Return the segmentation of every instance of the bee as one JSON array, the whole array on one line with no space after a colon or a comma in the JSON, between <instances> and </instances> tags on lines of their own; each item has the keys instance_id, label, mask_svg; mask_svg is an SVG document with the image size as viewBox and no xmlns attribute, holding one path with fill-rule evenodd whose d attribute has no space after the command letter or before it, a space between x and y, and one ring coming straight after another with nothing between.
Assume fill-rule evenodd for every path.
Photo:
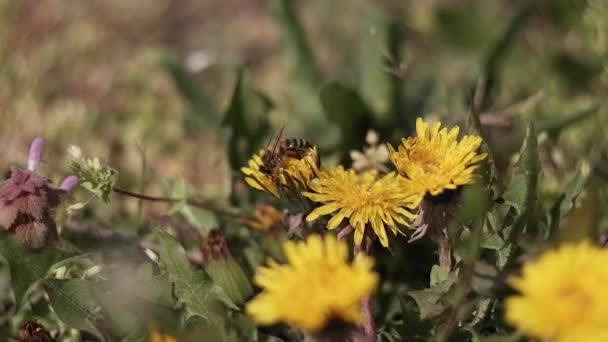
<instances>
[{"instance_id":1,"label":"bee","mask_svg":"<svg viewBox=\"0 0 608 342\"><path fill-rule=\"evenodd\" d=\"M268 148L274 134L272 135L268 144L266 150L262 156L262 164L259 168L260 171L273 179L277 177L279 172L286 167L286 162L290 159L301 159L305 157L313 146L310 142L305 139L299 138L291 138L281 139L283 131L282 127L272 149Z\"/></svg>"}]
</instances>

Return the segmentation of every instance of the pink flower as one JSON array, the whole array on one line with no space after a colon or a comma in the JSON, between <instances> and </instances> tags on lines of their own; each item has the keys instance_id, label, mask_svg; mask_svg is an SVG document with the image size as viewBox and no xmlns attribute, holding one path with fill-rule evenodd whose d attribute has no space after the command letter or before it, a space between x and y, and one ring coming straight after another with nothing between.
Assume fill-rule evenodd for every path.
<instances>
[{"instance_id":1,"label":"pink flower","mask_svg":"<svg viewBox=\"0 0 608 342\"><path fill-rule=\"evenodd\" d=\"M35 173L40 161L43 145L42 139L38 138L33 141L28 162L28 170L24 170L15 166L11 166L11 177L0 183L0 229L6 230L15 235L18 241L31 248L40 248L57 239L57 230L53 216L55 208L66 198L70 190L77 184L78 180L74 175L65 179L59 189L49 186L50 182L47 178L40 176Z\"/></svg>"}]
</instances>

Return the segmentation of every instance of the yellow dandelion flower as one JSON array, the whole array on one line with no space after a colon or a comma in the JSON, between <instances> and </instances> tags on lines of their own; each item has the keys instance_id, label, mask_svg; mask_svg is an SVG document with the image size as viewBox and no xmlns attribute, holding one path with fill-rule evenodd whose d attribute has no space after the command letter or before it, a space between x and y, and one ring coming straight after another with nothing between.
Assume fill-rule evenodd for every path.
<instances>
[{"instance_id":1,"label":"yellow dandelion flower","mask_svg":"<svg viewBox=\"0 0 608 342\"><path fill-rule=\"evenodd\" d=\"M481 137L474 135L466 135L458 142L459 129L458 125L448 131L447 128L440 129L442 123L438 122L430 127L419 117L416 122L417 137L404 138L397 151L389 144L390 158L401 175L419 184L429 193L434 196L440 194L446 190L452 190L462 185L473 183L476 178L475 173L480 161L487 157L486 153L477 153L482 141Z\"/></svg>"},{"instance_id":2,"label":"yellow dandelion flower","mask_svg":"<svg viewBox=\"0 0 608 342\"><path fill-rule=\"evenodd\" d=\"M388 239L385 228L388 227L395 234L399 231L396 224L409 225L406 220L412 220L417 216L406 209L415 209L421 201L422 196L420 191L415 189L414 184L393 172L379 178L378 173L374 170L359 175L353 170L345 170L341 165L326 172L321 172L317 178L308 183L313 192L303 192L303 195L316 202L325 204L313 210L307 217L308 221L316 220L321 216L335 213L329 221L327 228L331 230L337 228L346 217L351 225L355 230L354 237L356 245L361 244L366 226L369 224L384 247L388 246Z\"/></svg>"},{"instance_id":3,"label":"yellow dandelion flower","mask_svg":"<svg viewBox=\"0 0 608 342\"><path fill-rule=\"evenodd\" d=\"M245 180L248 185L258 190L266 192L278 197L282 194L283 190L292 190L297 193L307 189L306 185L308 181L315 177L319 170L317 166L319 159L317 148L314 146L305 157L300 159L283 156L282 161L277 167L276 179L260 171L260 168L263 164L262 157L265 151L262 150L250 159L247 167L241 168L241 172L246 176Z\"/></svg>"},{"instance_id":4,"label":"yellow dandelion flower","mask_svg":"<svg viewBox=\"0 0 608 342\"><path fill-rule=\"evenodd\" d=\"M273 206L268 204L263 204L261 203L256 205L255 211L255 215L254 219L248 220L244 223L248 225L253 228L262 232L268 232L273 229L279 226L282 218L282 214L280 210Z\"/></svg>"},{"instance_id":5,"label":"yellow dandelion flower","mask_svg":"<svg viewBox=\"0 0 608 342\"><path fill-rule=\"evenodd\" d=\"M545 341L566 342L589 341L608 341L608 294L605 290L608 279L608 250L595 247L586 242L562 246L557 250L546 252L539 259L524 266L521 277L511 279L510 284L521 293L506 300L506 320L525 333Z\"/></svg>"},{"instance_id":6,"label":"yellow dandelion flower","mask_svg":"<svg viewBox=\"0 0 608 342\"><path fill-rule=\"evenodd\" d=\"M360 301L371 294L378 284L378 275L372 271L373 259L364 255L358 255L352 263L348 263L348 252L346 243L330 235L323 238L317 235L312 235L304 242L288 241L284 243L284 249L288 260L287 264L281 264L271 261L268 267L261 267L256 270L255 283L265 290L247 304L246 311L259 325L270 325L283 322L309 333L316 333L335 320L356 324L360 324L362 319Z\"/></svg>"}]
</instances>

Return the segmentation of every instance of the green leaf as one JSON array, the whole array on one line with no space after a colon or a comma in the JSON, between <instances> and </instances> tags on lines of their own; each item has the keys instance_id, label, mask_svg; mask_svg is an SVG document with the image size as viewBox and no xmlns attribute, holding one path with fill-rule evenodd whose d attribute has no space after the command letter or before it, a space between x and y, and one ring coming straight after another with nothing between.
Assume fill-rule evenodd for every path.
<instances>
[{"instance_id":1,"label":"green leaf","mask_svg":"<svg viewBox=\"0 0 608 342\"><path fill-rule=\"evenodd\" d=\"M21 306L24 295L37 283L45 278L52 265L66 258L68 255L64 252L53 247L47 247L36 250L32 250L25 247L20 244L11 236L7 234L0 234L0 253L8 263L10 271L11 282L10 283L13 290L17 307Z\"/></svg>"},{"instance_id":2,"label":"green leaf","mask_svg":"<svg viewBox=\"0 0 608 342\"><path fill-rule=\"evenodd\" d=\"M406 301L404 297L399 297L402 320L402 324L396 327L401 341L407 341L418 342L429 341L431 335L431 331L433 327L432 322L428 320L422 320L418 318Z\"/></svg>"},{"instance_id":3,"label":"green leaf","mask_svg":"<svg viewBox=\"0 0 608 342\"><path fill-rule=\"evenodd\" d=\"M448 270L445 268L438 265L433 265L430 275L430 286L432 287L444 282L448 280L450 274Z\"/></svg>"},{"instance_id":4,"label":"green leaf","mask_svg":"<svg viewBox=\"0 0 608 342\"><path fill-rule=\"evenodd\" d=\"M513 173L509 184L503 196L505 203L511 207L516 218L525 218L533 206L536 199L536 191L538 179L538 175L540 171L540 165L538 153L537 138L533 124L530 123L527 128L526 135L518 160L514 166Z\"/></svg>"},{"instance_id":5,"label":"green leaf","mask_svg":"<svg viewBox=\"0 0 608 342\"><path fill-rule=\"evenodd\" d=\"M359 94L354 90L336 81L330 81L322 87L320 94L321 102L325 114L328 119L339 127L342 133L342 152L347 155L351 149L360 147L362 143L361 137L365 136L366 132L369 127L369 111Z\"/></svg>"},{"instance_id":6,"label":"green leaf","mask_svg":"<svg viewBox=\"0 0 608 342\"><path fill-rule=\"evenodd\" d=\"M107 277L106 281L96 283L93 289L95 297L98 301L112 326L112 330L115 334L127 337L136 337L147 333L151 325L171 331L176 330L179 325L179 311L175 309L170 284L166 273L154 277L151 263L144 263L135 270L130 267L113 267L103 274Z\"/></svg>"},{"instance_id":7,"label":"green leaf","mask_svg":"<svg viewBox=\"0 0 608 342\"><path fill-rule=\"evenodd\" d=\"M254 138L267 128L267 114L273 107L271 100L265 95L253 88L251 81L251 76L248 68L243 67L238 70L237 80L230 103L223 120L222 125L233 129L235 135L242 137Z\"/></svg>"},{"instance_id":8,"label":"green leaf","mask_svg":"<svg viewBox=\"0 0 608 342\"><path fill-rule=\"evenodd\" d=\"M322 81L322 77L311 49L307 41L304 30L297 17L295 5L296 1L292 0L269 0L268 3L273 16L279 26L281 36L281 40L287 66L293 80L297 82L305 83L307 87L317 90Z\"/></svg>"},{"instance_id":9,"label":"green leaf","mask_svg":"<svg viewBox=\"0 0 608 342\"><path fill-rule=\"evenodd\" d=\"M191 225L195 227L204 235L205 235L213 228L218 226L218 222L216 216L213 212L199 208L191 206L187 203L187 199L192 196L191 187L183 178L178 178L172 184L171 193L174 198L184 199L177 202L173 203L169 210L169 214L173 215L178 214L182 215Z\"/></svg>"},{"instance_id":10,"label":"green leaf","mask_svg":"<svg viewBox=\"0 0 608 342\"><path fill-rule=\"evenodd\" d=\"M238 311L239 309L230 299L219 286L213 283L210 279L203 271L193 269L182 248L175 238L165 232L160 232L159 237L161 246L160 255L160 262L167 271L169 275L169 280L174 286L175 293L177 300L185 306L189 317L194 316L199 316L204 319L208 319L220 312L223 312L228 307Z\"/></svg>"},{"instance_id":11,"label":"green leaf","mask_svg":"<svg viewBox=\"0 0 608 342\"><path fill-rule=\"evenodd\" d=\"M426 319L435 317L445 310L446 305L442 301L442 299L446 293L450 290L457 279L457 272L452 272L446 280L432 287L422 290L409 291L408 295L414 299L419 309L420 319Z\"/></svg>"},{"instance_id":12,"label":"green leaf","mask_svg":"<svg viewBox=\"0 0 608 342\"><path fill-rule=\"evenodd\" d=\"M489 50L486 57L483 69L483 89L480 90L483 96L479 104L480 108L475 109L481 111L485 110L493 104L497 88L500 83L500 73L505 60L511 47L514 43L519 33L533 16L537 8L537 4L533 1L526 1L516 9L514 14L501 35L494 43ZM474 89L478 88L476 83Z\"/></svg>"},{"instance_id":13,"label":"green leaf","mask_svg":"<svg viewBox=\"0 0 608 342\"><path fill-rule=\"evenodd\" d=\"M229 106L224 116L222 125L226 127L230 127L232 131L229 143L229 159L232 169L237 170L245 163L248 158L260 148L260 140L266 133L269 129L268 113L274 107L269 98L252 87L250 72L246 67L242 67L238 72L238 76Z\"/></svg>"},{"instance_id":14,"label":"green leaf","mask_svg":"<svg viewBox=\"0 0 608 342\"><path fill-rule=\"evenodd\" d=\"M564 115L551 115L552 119L548 120L542 121L538 124L538 132L546 132L552 136L557 136L562 130L580 122L598 113L600 106L595 105L588 108L578 112L572 114Z\"/></svg>"},{"instance_id":15,"label":"green leaf","mask_svg":"<svg viewBox=\"0 0 608 342\"><path fill-rule=\"evenodd\" d=\"M538 153L537 139L534 127L530 122L527 129L526 137L522 146L518 161L514 167L512 176L509 184L503 196L504 201L510 208L504 221L508 223L503 229L504 238L507 243L499 253L499 259L498 267L502 269L510 262L517 253L514 253L516 246L512 244L517 238L526 228L529 222L532 218L532 212L536 202L538 177L540 170L540 165Z\"/></svg>"},{"instance_id":16,"label":"green leaf","mask_svg":"<svg viewBox=\"0 0 608 342\"><path fill-rule=\"evenodd\" d=\"M444 290L435 288L430 289L411 291L407 294L413 298L418 306L419 310L420 319L424 319L436 317L438 315L445 309L445 305L439 302L444 294Z\"/></svg>"},{"instance_id":17,"label":"green leaf","mask_svg":"<svg viewBox=\"0 0 608 342\"><path fill-rule=\"evenodd\" d=\"M487 230L490 202L491 193L490 186L482 183L486 179L482 178L478 183L464 187L462 191L460 200L461 206L456 215L460 222L467 222L469 234L463 234L457 245L458 254L468 266L472 266L479 256L483 240L484 229Z\"/></svg>"},{"instance_id":18,"label":"green leaf","mask_svg":"<svg viewBox=\"0 0 608 342\"><path fill-rule=\"evenodd\" d=\"M372 7L367 18L367 31L363 35L360 52L360 61L359 65L360 75L359 87L362 97L372 110L375 121L379 126L385 127L390 125L394 120L401 103L401 79L397 74L401 65L399 50L401 40L397 32L397 25L389 22L380 10Z\"/></svg>"},{"instance_id":19,"label":"green leaf","mask_svg":"<svg viewBox=\"0 0 608 342\"><path fill-rule=\"evenodd\" d=\"M98 306L95 301L90 289L90 281L79 279L59 280L53 279L44 282L44 286L47 292L52 307L58 318L64 323L72 328L86 331L93 334L102 341L105 340L93 323L96 318L94 313Z\"/></svg>"},{"instance_id":20,"label":"green leaf","mask_svg":"<svg viewBox=\"0 0 608 342\"><path fill-rule=\"evenodd\" d=\"M546 221L545 219L546 228L543 238L548 239L554 235L559 228L560 220L569 213L572 209L578 196L580 195L583 190L588 179L588 177L579 172L568 184L565 190L554 203L551 208L546 214Z\"/></svg>"},{"instance_id":21,"label":"green leaf","mask_svg":"<svg viewBox=\"0 0 608 342\"><path fill-rule=\"evenodd\" d=\"M220 116L218 112L213 107L205 94L201 91L199 87L176 57L171 55L167 55L162 62L163 67L165 68L172 78L179 93L190 106L196 118L208 126L219 126Z\"/></svg>"},{"instance_id":22,"label":"green leaf","mask_svg":"<svg viewBox=\"0 0 608 342\"><path fill-rule=\"evenodd\" d=\"M480 153L487 153L487 158L482 161L480 166L476 172L481 176L481 183L486 185L489 191L491 187L494 182L495 182L497 173L496 167L494 162L493 153L486 141L486 135L481 124L478 113L470 111L467 117L467 127L469 134L473 134L482 137L483 141L480 147Z\"/></svg>"}]
</instances>

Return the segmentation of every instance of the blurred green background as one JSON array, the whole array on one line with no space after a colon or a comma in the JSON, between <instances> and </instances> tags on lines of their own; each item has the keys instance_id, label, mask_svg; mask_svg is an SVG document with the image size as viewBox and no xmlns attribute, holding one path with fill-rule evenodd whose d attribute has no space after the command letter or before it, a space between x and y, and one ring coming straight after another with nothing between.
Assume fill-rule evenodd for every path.
<instances>
[{"instance_id":1,"label":"blurred green background","mask_svg":"<svg viewBox=\"0 0 608 342\"><path fill-rule=\"evenodd\" d=\"M325 165L341 162L350 166L349 151L364 148L366 134L371 128L379 133L380 141L395 143L411 133L416 116L465 127L468 113L477 113L498 170L497 198L506 184L529 122L535 123L541 167L539 190L523 189L541 200L529 202L525 212L552 229L538 230L556 232L560 240L608 232L607 200L608 152L606 97L608 89L608 0L495 0L330 0L154 0L0 0L0 145L3 149L0 168L5 173L13 163L25 167L29 143L37 135L48 140L41 172L56 183L68 173L66 149L71 144L80 145L86 157L96 157L119 171L118 187L149 194L195 193L222 207L238 207L250 212L260 194L249 191L239 170L254 153L265 147L273 130L284 126L284 137L303 137L318 145ZM85 251L98 249L101 239L68 237L93 227L121 233L111 247L129 244L121 238L137 236L141 227L173 226L186 249L198 245L199 234L223 223L220 217L179 205L167 212L167 205L114 196L108 204L97 200L72 217L63 234ZM386 280L379 292L392 294L403 279L428 280L430 264L419 261L431 252L427 243L378 254L378 268ZM262 251L255 258L247 253L258 249L251 231L236 225L229 230L232 247L253 266L263 262ZM146 269L132 279L109 261L107 268L126 280L125 289L152 273ZM388 318L396 301L380 297L380 306ZM71 203L87 200L91 195L80 189ZM517 171L535 179L528 168ZM573 211L562 221L558 220L574 206ZM414 257L417 263L401 263Z\"/></svg>"}]
</instances>

